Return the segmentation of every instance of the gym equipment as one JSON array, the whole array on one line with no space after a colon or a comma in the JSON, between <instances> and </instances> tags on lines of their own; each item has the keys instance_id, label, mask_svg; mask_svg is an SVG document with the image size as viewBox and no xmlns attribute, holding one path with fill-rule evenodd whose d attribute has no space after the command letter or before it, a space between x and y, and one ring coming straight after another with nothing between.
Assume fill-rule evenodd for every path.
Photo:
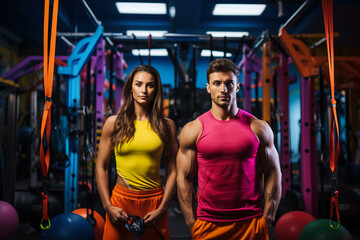
<instances>
[{"instance_id":1,"label":"gym equipment","mask_svg":"<svg viewBox=\"0 0 360 240\"><path fill-rule=\"evenodd\" d=\"M132 232L138 236L142 235L146 232L145 231L144 219L139 217L140 216L132 215L128 215L127 221L125 224L126 229L131 232Z\"/></svg>"},{"instance_id":2,"label":"gym equipment","mask_svg":"<svg viewBox=\"0 0 360 240\"><path fill-rule=\"evenodd\" d=\"M27 220L32 227L39 232L41 231L40 224L40 223L42 216L43 205L42 204L42 197L38 195L30 202L29 211L29 216ZM52 218L59 214L63 212L64 206L62 201L57 197L52 194L51 194L49 195L48 196L48 214L49 218Z\"/></svg>"},{"instance_id":3,"label":"gym equipment","mask_svg":"<svg viewBox=\"0 0 360 240\"><path fill-rule=\"evenodd\" d=\"M63 213L56 216L50 220L52 226L48 229L42 230L40 236L40 240L64 240L62 239L71 240L95 240L95 235L91 225L88 221L79 215L74 213Z\"/></svg>"},{"instance_id":4,"label":"gym equipment","mask_svg":"<svg viewBox=\"0 0 360 240\"><path fill-rule=\"evenodd\" d=\"M81 216L85 219L88 219L92 226L94 231L95 236L95 240L102 240L103 233L104 229L105 221L101 215L97 212L95 210L91 216L90 213L91 210L89 208L89 214L87 214L87 209L85 208L81 208L73 211L72 212Z\"/></svg>"},{"instance_id":5,"label":"gym equipment","mask_svg":"<svg viewBox=\"0 0 360 240\"><path fill-rule=\"evenodd\" d=\"M300 192L293 189L289 189L286 194L285 198L281 198L278 209L276 213L275 220L276 222L285 214L292 211L301 210L303 209L303 205L302 200L300 194Z\"/></svg>"},{"instance_id":6,"label":"gym equipment","mask_svg":"<svg viewBox=\"0 0 360 240\"><path fill-rule=\"evenodd\" d=\"M356 219L360 216L360 195L359 188L352 187L346 186L342 186L342 187L339 191L339 195L342 197L339 197L339 212L341 219L341 225L343 226L352 233L359 232L360 230L359 225L360 225L359 221L353 220Z\"/></svg>"},{"instance_id":7,"label":"gym equipment","mask_svg":"<svg viewBox=\"0 0 360 240\"><path fill-rule=\"evenodd\" d=\"M26 145L34 141L35 141L35 136L34 130L27 126L23 126L18 129L18 143L21 144Z\"/></svg>"},{"instance_id":8,"label":"gym equipment","mask_svg":"<svg viewBox=\"0 0 360 240\"><path fill-rule=\"evenodd\" d=\"M15 194L14 206L19 216L19 221L21 222L25 221L31 217L30 210L31 204L37 196L36 194L31 192L25 191L16 191Z\"/></svg>"},{"instance_id":9,"label":"gym equipment","mask_svg":"<svg viewBox=\"0 0 360 240\"><path fill-rule=\"evenodd\" d=\"M11 237L16 231L19 223L19 219L18 214L14 207L10 204L4 201L0 201L0 233L1 239L2 239L6 240L11 238Z\"/></svg>"},{"instance_id":10,"label":"gym equipment","mask_svg":"<svg viewBox=\"0 0 360 240\"><path fill-rule=\"evenodd\" d=\"M69 211L74 210L77 203L78 188L76 184L78 180L78 153L76 150L78 147L78 139L77 134L73 134L78 130L78 110L80 106L80 74L94 51L103 34L103 27L99 25L93 36L80 40L73 50L67 61L67 67L58 66L58 73L68 77L68 91L67 104L68 108L75 111L71 111L71 119L77 120L71 124L70 133L65 135L66 149L66 154L69 158L71 167L65 169L65 182L64 207L65 211Z\"/></svg>"},{"instance_id":11,"label":"gym equipment","mask_svg":"<svg viewBox=\"0 0 360 240\"><path fill-rule=\"evenodd\" d=\"M311 222L304 227L299 237L299 240L351 240L353 239L351 235L348 230L341 225L338 229L334 229L329 226L329 219L318 219L316 220ZM332 226L336 226L337 224L336 222L332 221L331 222Z\"/></svg>"},{"instance_id":12,"label":"gym equipment","mask_svg":"<svg viewBox=\"0 0 360 240\"><path fill-rule=\"evenodd\" d=\"M315 217L314 217L310 214L306 212L300 211L291 211L286 213L282 216L280 218L277 222L275 226L275 239L278 240L298 240L299 237L301 232L306 225L311 222L315 220Z\"/></svg>"},{"instance_id":13,"label":"gym equipment","mask_svg":"<svg viewBox=\"0 0 360 240\"><path fill-rule=\"evenodd\" d=\"M144 219L136 215L128 215L127 222L125 222L125 226L128 231L133 233L137 236L140 236L144 234L146 226L145 227ZM154 229L154 230L158 235L161 239L164 239L161 233L155 228Z\"/></svg>"}]
</instances>

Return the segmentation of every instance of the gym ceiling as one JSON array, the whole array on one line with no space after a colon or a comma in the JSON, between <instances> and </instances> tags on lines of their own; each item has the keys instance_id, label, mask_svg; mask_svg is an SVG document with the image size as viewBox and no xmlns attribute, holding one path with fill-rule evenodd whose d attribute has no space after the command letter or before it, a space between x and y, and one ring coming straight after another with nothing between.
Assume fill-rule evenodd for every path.
<instances>
[{"instance_id":1,"label":"gym ceiling","mask_svg":"<svg viewBox=\"0 0 360 240\"><path fill-rule=\"evenodd\" d=\"M84 1L97 19L101 22L105 33L125 35L127 30L161 30L177 34L178 41L190 41L195 38L188 37L193 34L205 35L207 31L249 31L248 43L251 47L257 40L266 30L269 35L277 35L281 25L285 23L306 1L302 0L285 0L281 1L257 0L158 0L151 1L147 0L139 0L139 2L149 2L166 3L167 10L165 15L152 15L142 14L132 15L119 13L115 5L117 1L113 0L59 0L58 33L85 33L94 32L97 26L93 18L85 6ZM42 54L43 15L44 1L38 0L0 0L0 34L15 44L20 44L25 54ZM360 19L360 0L334 0L334 32L339 34L334 41L336 55L341 49L341 55L360 55L360 34L358 30ZM324 33L321 0L312 0L311 4L297 20L288 29L288 33L295 34ZM266 4L266 8L260 16L213 16L212 12L216 3L239 3ZM133 36L123 36L118 38L111 38L114 44L123 44L122 52L129 52L135 47ZM239 40L227 38L227 51L232 52L237 48ZM66 43L58 37L57 44L57 54L66 54ZM153 41L152 47L156 48L168 43L168 38L160 38L164 41ZM214 44L214 50L221 50L224 45L219 38ZM69 41L75 44L79 39L72 37L66 37ZM139 38L140 47L145 48L147 43ZM171 17L169 9L173 6L175 10L175 16ZM209 48L208 44L202 48ZM136 2L130 0L125 2Z\"/></svg>"}]
</instances>

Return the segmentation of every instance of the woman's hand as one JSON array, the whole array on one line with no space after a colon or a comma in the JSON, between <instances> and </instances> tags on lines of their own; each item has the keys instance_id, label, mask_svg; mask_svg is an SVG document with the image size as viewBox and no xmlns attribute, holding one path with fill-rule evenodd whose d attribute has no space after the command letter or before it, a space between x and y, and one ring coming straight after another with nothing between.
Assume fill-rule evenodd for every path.
<instances>
[{"instance_id":1,"label":"woman's hand","mask_svg":"<svg viewBox=\"0 0 360 240\"><path fill-rule=\"evenodd\" d=\"M143 219L144 219L144 224L145 222L146 227L151 228L155 228L159 223L162 217L166 212L166 211L158 209L155 210L150 212L145 215Z\"/></svg>"},{"instance_id":2,"label":"woman's hand","mask_svg":"<svg viewBox=\"0 0 360 240\"><path fill-rule=\"evenodd\" d=\"M106 213L107 213L110 220L113 224L118 224L122 223L127 220L128 215L126 213L123 209L116 207L112 205L105 209Z\"/></svg>"}]
</instances>

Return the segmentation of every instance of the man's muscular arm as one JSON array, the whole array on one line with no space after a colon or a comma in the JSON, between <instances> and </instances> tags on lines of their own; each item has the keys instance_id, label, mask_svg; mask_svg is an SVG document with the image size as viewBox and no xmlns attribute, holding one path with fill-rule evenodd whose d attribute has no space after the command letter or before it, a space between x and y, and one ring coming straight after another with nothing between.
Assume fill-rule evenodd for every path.
<instances>
[{"instance_id":1,"label":"man's muscular arm","mask_svg":"<svg viewBox=\"0 0 360 240\"><path fill-rule=\"evenodd\" d=\"M177 186L179 202L185 219L186 224L190 230L190 232L196 220L195 207L195 194L192 182L197 169L196 150L196 143L197 139L201 132L201 124L198 119L185 125L180 134L179 144L180 144L176 162L177 172Z\"/></svg>"},{"instance_id":2,"label":"man's muscular arm","mask_svg":"<svg viewBox=\"0 0 360 240\"><path fill-rule=\"evenodd\" d=\"M251 127L260 140L260 144L258 152L259 161L261 170L264 175L264 210L263 215L269 227L271 227L273 222L274 222L276 213L279 205L282 190L281 183L282 176L280 168L279 157L276 149L274 145L274 139L272 130L266 122L261 120L256 119L251 122Z\"/></svg>"}]
</instances>

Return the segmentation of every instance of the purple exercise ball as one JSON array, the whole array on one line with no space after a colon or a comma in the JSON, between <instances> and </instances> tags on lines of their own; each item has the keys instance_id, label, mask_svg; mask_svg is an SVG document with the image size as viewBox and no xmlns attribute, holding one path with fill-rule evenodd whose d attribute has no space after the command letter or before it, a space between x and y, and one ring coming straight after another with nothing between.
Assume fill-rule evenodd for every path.
<instances>
[{"instance_id":1,"label":"purple exercise ball","mask_svg":"<svg viewBox=\"0 0 360 240\"><path fill-rule=\"evenodd\" d=\"M11 238L16 231L19 223L19 219L18 214L14 207L10 204L4 201L0 201L0 233L1 239L2 239L6 240Z\"/></svg>"}]
</instances>

